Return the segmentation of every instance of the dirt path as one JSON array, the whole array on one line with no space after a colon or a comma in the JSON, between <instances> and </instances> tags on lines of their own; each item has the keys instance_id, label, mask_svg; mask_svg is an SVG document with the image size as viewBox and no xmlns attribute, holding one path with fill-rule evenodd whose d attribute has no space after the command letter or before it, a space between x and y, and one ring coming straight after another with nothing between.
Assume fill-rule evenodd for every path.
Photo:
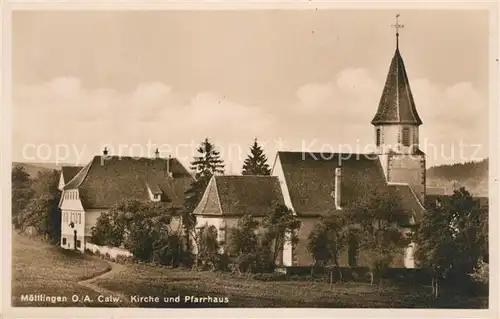
<instances>
[{"instance_id":1,"label":"dirt path","mask_svg":"<svg viewBox=\"0 0 500 319\"><path fill-rule=\"evenodd\" d=\"M96 292L101 295L109 296L110 295L116 296L121 298L122 302L129 303L128 297L121 293L113 291L100 287L95 284L95 281L99 279L103 279L111 277L118 273L123 271L126 268L123 265L107 261L111 267L109 271L95 277L88 279L80 281L77 283Z\"/></svg>"}]
</instances>

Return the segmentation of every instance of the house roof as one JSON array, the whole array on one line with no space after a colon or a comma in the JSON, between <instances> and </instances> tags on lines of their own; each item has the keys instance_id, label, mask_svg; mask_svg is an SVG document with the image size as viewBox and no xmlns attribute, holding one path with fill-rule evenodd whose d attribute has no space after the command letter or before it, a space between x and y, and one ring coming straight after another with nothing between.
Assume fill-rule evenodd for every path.
<instances>
[{"instance_id":1,"label":"house roof","mask_svg":"<svg viewBox=\"0 0 500 319\"><path fill-rule=\"evenodd\" d=\"M390 184L389 187L391 190L391 192L398 196L401 201L402 207L411 214L409 214L410 220L409 220L411 224L418 223L420 222L425 213L425 208L418 198L409 185L405 184Z\"/></svg>"},{"instance_id":2,"label":"house roof","mask_svg":"<svg viewBox=\"0 0 500 319\"><path fill-rule=\"evenodd\" d=\"M298 216L324 216L336 211L334 199L332 194L335 190L335 168L342 167L341 180L341 206L343 207L365 198L370 189L386 190L388 194L399 194L402 206L414 219L418 219L423 208L409 186L405 185L388 185L378 156L374 154L321 153L285 152L278 152L277 159L281 165L293 208Z\"/></svg>"},{"instance_id":3,"label":"house roof","mask_svg":"<svg viewBox=\"0 0 500 319\"><path fill-rule=\"evenodd\" d=\"M242 216L248 213L256 217L264 216L272 210L277 204L284 204L283 198L278 178L274 176L260 176L247 175L243 176L214 176L210 181L200 203L194 211L194 214L201 215L214 215L237 216Z\"/></svg>"},{"instance_id":4,"label":"house roof","mask_svg":"<svg viewBox=\"0 0 500 319\"><path fill-rule=\"evenodd\" d=\"M61 171L61 173L64 179L65 184L66 184L72 180L83 167L84 166L62 166Z\"/></svg>"},{"instance_id":5,"label":"house roof","mask_svg":"<svg viewBox=\"0 0 500 319\"><path fill-rule=\"evenodd\" d=\"M398 48L397 48L391 62L383 91L377 111L371 123L374 125L389 124L404 124L421 125L422 122L417 112L414 101L404 63Z\"/></svg>"},{"instance_id":6,"label":"house roof","mask_svg":"<svg viewBox=\"0 0 500 319\"><path fill-rule=\"evenodd\" d=\"M84 208L110 208L122 200L132 198L142 200L149 200L148 186L154 194L160 190L162 194L162 199L175 205L181 205L184 200L184 193L189 187L193 178L178 160L174 158L167 159L157 158L139 158L112 156L95 156L63 189L78 189ZM169 169L171 176L167 173Z\"/></svg>"}]
</instances>

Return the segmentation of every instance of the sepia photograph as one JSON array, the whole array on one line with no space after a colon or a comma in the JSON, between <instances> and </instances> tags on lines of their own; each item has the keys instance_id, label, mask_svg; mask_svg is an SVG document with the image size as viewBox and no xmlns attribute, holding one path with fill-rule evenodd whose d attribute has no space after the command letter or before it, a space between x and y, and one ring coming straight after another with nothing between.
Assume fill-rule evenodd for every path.
<instances>
[{"instance_id":1,"label":"sepia photograph","mask_svg":"<svg viewBox=\"0 0 500 319\"><path fill-rule=\"evenodd\" d=\"M10 274L10 302L12 309L41 307L162 308L306 308L491 309L490 261L491 250L490 207L498 194L489 163L496 163L498 114L498 88L491 89L498 56L492 56L492 38L498 39L498 30L491 30L497 12L488 9L328 8L310 6L302 8L203 10L12 10L10 18L10 69L9 90L11 131L3 163L11 177L4 209Z\"/></svg>"}]
</instances>

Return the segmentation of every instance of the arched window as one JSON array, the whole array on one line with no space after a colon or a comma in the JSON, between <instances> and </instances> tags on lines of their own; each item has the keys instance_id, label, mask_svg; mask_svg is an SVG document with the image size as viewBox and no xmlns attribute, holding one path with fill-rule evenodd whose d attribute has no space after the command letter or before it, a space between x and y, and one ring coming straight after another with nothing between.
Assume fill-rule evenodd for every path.
<instances>
[{"instance_id":1,"label":"arched window","mask_svg":"<svg viewBox=\"0 0 500 319\"><path fill-rule=\"evenodd\" d=\"M403 128L402 135L402 140L403 146L407 147L410 146L410 129L408 128Z\"/></svg>"}]
</instances>

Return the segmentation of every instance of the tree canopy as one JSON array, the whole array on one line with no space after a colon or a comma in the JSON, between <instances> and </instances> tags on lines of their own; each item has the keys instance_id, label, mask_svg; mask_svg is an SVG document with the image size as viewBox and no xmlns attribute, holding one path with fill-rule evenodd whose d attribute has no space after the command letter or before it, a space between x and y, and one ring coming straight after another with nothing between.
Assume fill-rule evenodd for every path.
<instances>
[{"instance_id":1,"label":"tree canopy","mask_svg":"<svg viewBox=\"0 0 500 319\"><path fill-rule=\"evenodd\" d=\"M58 242L60 238L61 226L61 214L58 206L60 199L61 193L58 188L59 174L55 169L50 171L40 172L36 176L29 184L30 190L23 188L19 189L19 184L16 186L17 190L13 196L18 196L22 194L20 198L24 201L27 197L26 195L30 194L29 200L22 211L19 211L15 217L15 224L22 229L29 226L35 227L39 234L44 234L51 242ZM23 176L24 183L27 183L24 174L20 171L18 171L19 176Z\"/></svg>"}]
</instances>

